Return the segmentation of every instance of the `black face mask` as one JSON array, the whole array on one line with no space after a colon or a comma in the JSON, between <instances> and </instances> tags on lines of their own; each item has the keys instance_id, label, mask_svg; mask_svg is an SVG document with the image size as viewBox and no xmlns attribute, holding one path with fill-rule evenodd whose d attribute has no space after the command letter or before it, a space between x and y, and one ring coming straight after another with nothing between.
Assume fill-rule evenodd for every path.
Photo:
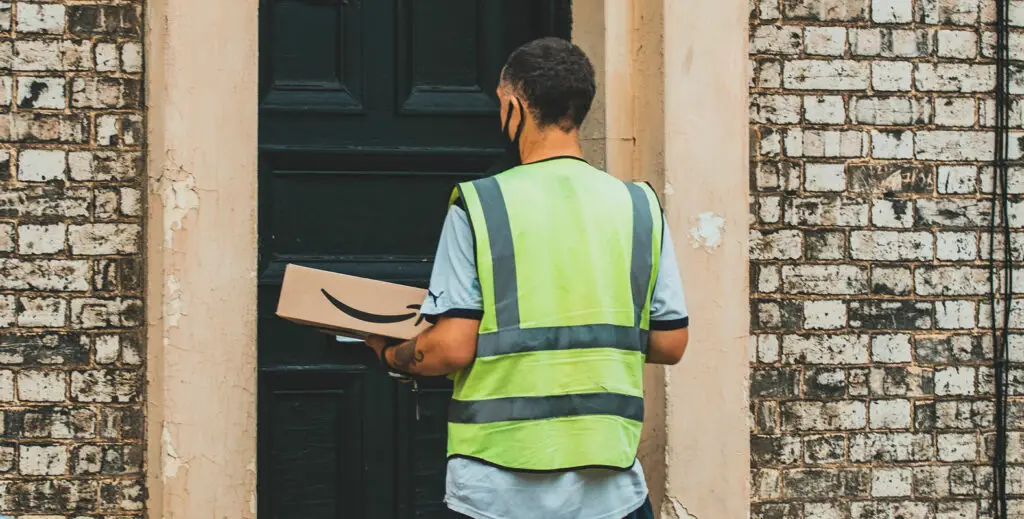
<instances>
[{"instance_id":1,"label":"black face mask","mask_svg":"<svg viewBox=\"0 0 1024 519\"><path fill-rule=\"evenodd\" d=\"M520 138L525 126L525 115L521 101L517 99L520 115L520 121L514 135L506 146L506 150L502 157L497 160L486 172L487 176L494 175L513 168L522 164L519 148ZM512 117L514 106L510 100L508 110L508 115L503 123L502 132L505 137L509 139L509 129Z\"/></svg>"}]
</instances>

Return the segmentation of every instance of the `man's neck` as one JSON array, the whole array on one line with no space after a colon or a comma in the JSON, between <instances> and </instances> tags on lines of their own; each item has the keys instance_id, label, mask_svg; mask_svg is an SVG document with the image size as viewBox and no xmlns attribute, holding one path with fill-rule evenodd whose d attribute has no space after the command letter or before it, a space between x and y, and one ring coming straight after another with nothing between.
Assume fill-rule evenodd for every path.
<instances>
[{"instance_id":1,"label":"man's neck","mask_svg":"<svg viewBox=\"0 0 1024 519\"><path fill-rule=\"evenodd\" d=\"M564 132L556 128L542 132L536 133L531 136L524 134L520 141L520 152L523 165L556 157L571 157L582 158L583 154L579 141L579 131Z\"/></svg>"}]
</instances>

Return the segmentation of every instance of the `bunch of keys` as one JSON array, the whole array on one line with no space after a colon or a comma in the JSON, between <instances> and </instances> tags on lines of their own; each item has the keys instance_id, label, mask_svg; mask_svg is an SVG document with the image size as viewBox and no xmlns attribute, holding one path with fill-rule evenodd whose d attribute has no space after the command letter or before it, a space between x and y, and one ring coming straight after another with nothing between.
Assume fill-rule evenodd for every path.
<instances>
[{"instance_id":1,"label":"bunch of keys","mask_svg":"<svg viewBox=\"0 0 1024 519\"><path fill-rule=\"evenodd\" d=\"M411 391L414 399L415 414L415 418L418 422L420 419L419 394L418 382L415 378L411 378L404 374L390 370L387 370L388 375L399 380L401 383L411 383L412 387Z\"/></svg>"}]
</instances>

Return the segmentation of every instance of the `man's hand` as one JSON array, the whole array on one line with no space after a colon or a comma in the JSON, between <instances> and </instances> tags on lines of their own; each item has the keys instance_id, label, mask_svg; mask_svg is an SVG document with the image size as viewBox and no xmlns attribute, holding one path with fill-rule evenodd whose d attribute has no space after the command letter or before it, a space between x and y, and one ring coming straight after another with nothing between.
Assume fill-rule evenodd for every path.
<instances>
[{"instance_id":1,"label":"man's hand","mask_svg":"<svg viewBox=\"0 0 1024 519\"><path fill-rule=\"evenodd\" d=\"M382 360L382 353L383 349L387 344L390 339L386 337L377 335L372 335L367 337L364 342L374 351L379 361Z\"/></svg>"}]
</instances>

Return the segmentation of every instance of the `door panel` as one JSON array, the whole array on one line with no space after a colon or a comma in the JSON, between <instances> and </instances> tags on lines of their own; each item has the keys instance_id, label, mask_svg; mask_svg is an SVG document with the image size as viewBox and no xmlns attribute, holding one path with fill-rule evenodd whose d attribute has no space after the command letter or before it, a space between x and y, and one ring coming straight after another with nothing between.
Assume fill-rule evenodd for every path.
<instances>
[{"instance_id":1,"label":"door panel","mask_svg":"<svg viewBox=\"0 0 1024 519\"><path fill-rule=\"evenodd\" d=\"M549 33L568 37L568 0L260 0L261 44L259 171L259 453L259 516L283 519L444 517L445 421L450 385L444 378L425 380L418 395L384 375L368 348L342 343L274 316L284 265L291 263L416 286L426 286L449 194L455 183L479 177L504 148L494 90L505 55L521 43Z\"/></svg>"}]
</instances>

